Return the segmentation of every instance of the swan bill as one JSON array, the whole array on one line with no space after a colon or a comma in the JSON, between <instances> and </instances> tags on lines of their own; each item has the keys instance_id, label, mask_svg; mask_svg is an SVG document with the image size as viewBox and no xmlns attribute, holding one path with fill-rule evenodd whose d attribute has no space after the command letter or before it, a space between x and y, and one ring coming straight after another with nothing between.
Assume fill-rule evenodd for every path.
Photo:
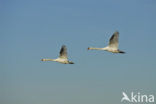
<instances>
[{"instance_id":1,"label":"swan bill","mask_svg":"<svg viewBox=\"0 0 156 104\"><path fill-rule=\"evenodd\" d=\"M41 61L45 61L45 59L41 59Z\"/></svg>"}]
</instances>

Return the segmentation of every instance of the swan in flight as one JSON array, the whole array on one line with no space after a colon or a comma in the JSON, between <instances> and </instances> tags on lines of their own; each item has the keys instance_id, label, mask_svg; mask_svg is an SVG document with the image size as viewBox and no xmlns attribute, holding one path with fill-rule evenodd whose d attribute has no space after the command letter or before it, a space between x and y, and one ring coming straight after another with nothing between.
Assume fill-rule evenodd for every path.
<instances>
[{"instance_id":1,"label":"swan in flight","mask_svg":"<svg viewBox=\"0 0 156 104\"><path fill-rule=\"evenodd\" d=\"M103 50L114 53L125 53L125 52L118 49L118 43L119 33L117 30L111 37L109 41L109 45L103 48L100 48L88 47L88 50Z\"/></svg>"},{"instance_id":2,"label":"swan in flight","mask_svg":"<svg viewBox=\"0 0 156 104\"><path fill-rule=\"evenodd\" d=\"M67 51L67 49L65 45L64 44L61 48L60 52L60 56L58 58L54 59L41 59L41 61L53 61L58 62L64 64L75 64L73 62L68 60Z\"/></svg>"}]
</instances>

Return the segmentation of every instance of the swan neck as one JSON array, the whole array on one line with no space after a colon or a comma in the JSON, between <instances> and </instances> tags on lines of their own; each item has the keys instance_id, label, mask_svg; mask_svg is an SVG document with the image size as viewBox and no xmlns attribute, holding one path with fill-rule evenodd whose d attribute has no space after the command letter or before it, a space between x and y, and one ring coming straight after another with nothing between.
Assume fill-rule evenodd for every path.
<instances>
[{"instance_id":1,"label":"swan neck","mask_svg":"<svg viewBox=\"0 0 156 104\"><path fill-rule=\"evenodd\" d=\"M90 47L89 50L102 50L104 49L100 48Z\"/></svg>"},{"instance_id":2,"label":"swan neck","mask_svg":"<svg viewBox=\"0 0 156 104\"><path fill-rule=\"evenodd\" d=\"M108 47L104 47L103 50L106 50L104 51L108 50Z\"/></svg>"},{"instance_id":3,"label":"swan neck","mask_svg":"<svg viewBox=\"0 0 156 104\"><path fill-rule=\"evenodd\" d=\"M43 59L40 61L55 61L55 59Z\"/></svg>"}]
</instances>

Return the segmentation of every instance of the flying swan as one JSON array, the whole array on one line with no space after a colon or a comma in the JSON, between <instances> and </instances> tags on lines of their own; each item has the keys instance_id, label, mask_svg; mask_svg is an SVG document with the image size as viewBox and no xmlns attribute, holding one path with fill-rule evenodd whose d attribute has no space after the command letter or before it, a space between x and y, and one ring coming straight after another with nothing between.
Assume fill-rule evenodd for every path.
<instances>
[{"instance_id":1,"label":"flying swan","mask_svg":"<svg viewBox=\"0 0 156 104\"><path fill-rule=\"evenodd\" d=\"M119 33L117 30L111 37L109 41L109 45L103 48L100 48L88 47L88 50L103 50L114 53L125 53L125 52L118 49L118 43Z\"/></svg>"},{"instance_id":2,"label":"flying swan","mask_svg":"<svg viewBox=\"0 0 156 104\"><path fill-rule=\"evenodd\" d=\"M65 45L62 45L60 52L60 56L58 58L54 59L41 59L41 61L53 61L58 62L64 64L75 64L73 62L68 60L67 51L67 49Z\"/></svg>"}]
</instances>

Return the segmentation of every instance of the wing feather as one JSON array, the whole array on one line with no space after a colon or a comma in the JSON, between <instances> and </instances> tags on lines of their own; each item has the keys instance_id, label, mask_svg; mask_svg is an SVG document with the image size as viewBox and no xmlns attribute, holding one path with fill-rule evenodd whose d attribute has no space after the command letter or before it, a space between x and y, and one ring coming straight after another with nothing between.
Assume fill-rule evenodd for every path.
<instances>
[{"instance_id":1,"label":"wing feather","mask_svg":"<svg viewBox=\"0 0 156 104\"><path fill-rule=\"evenodd\" d=\"M58 57L62 58L67 59L67 49L65 45L62 45L60 52L60 56Z\"/></svg>"},{"instance_id":2,"label":"wing feather","mask_svg":"<svg viewBox=\"0 0 156 104\"><path fill-rule=\"evenodd\" d=\"M119 32L116 31L111 37L109 41L109 47L113 48L118 49L118 44Z\"/></svg>"}]
</instances>

